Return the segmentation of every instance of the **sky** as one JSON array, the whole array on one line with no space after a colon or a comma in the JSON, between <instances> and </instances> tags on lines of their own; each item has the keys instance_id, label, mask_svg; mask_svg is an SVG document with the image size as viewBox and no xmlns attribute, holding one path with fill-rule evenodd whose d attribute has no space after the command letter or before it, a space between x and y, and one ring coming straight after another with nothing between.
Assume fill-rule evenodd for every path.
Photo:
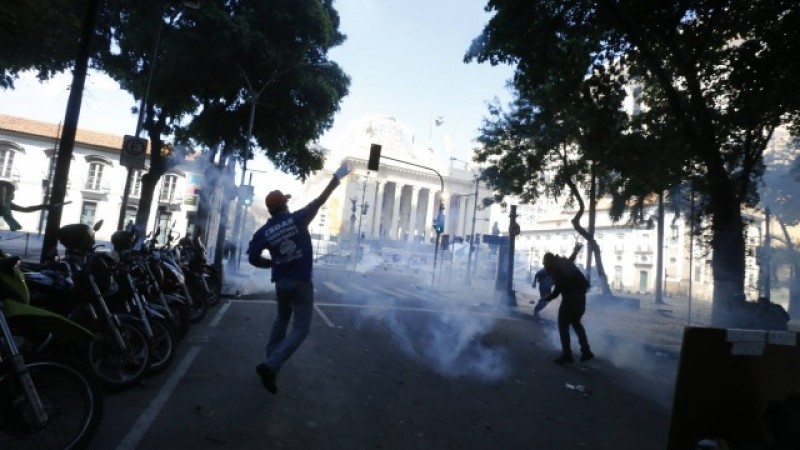
<instances>
[{"instance_id":1,"label":"sky","mask_svg":"<svg viewBox=\"0 0 800 450\"><path fill-rule=\"evenodd\" d=\"M363 116L374 114L391 115L414 130L416 143L431 141L435 146L449 149L449 156L469 161L482 118L487 114L487 102L497 98L504 104L511 98L505 82L512 76L512 67L463 62L463 57L473 39L479 35L490 16L484 9L487 0L337 0L334 4L340 15L340 30L348 37L344 44L329 51L329 59L338 63L351 78L350 93L341 103L332 128L319 141L325 148L338 146L350 123ZM113 80L95 72L87 79L78 128L121 135L134 134L136 118L130 111L136 104L132 96L120 90ZM30 73L15 82L16 90L0 91L0 113L56 123L63 123L71 80L71 72L40 84ZM441 126L431 126L434 117L442 117Z\"/></svg>"}]
</instances>

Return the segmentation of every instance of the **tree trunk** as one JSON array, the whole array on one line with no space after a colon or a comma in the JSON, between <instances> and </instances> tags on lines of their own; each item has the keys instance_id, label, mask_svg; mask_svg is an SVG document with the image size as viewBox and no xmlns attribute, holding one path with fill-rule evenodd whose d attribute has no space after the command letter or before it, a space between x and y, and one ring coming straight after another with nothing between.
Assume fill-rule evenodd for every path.
<instances>
[{"instance_id":1,"label":"tree trunk","mask_svg":"<svg viewBox=\"0 0 800 450\"><path fill-rule=\"evenodd\" d=\"M742 295L744 291L745 253L743 229L744 229L739 200L731 191L728 183L714 182L711 193L714 209L712 213L712 271L714 279L714 298L712 308L712 325L722 327L740 326L747 318L742 316L744 309L744 299Z\"/></svg>"},{"instance_id":2,"label":"tree trunk","mask_svg":"<svg viewBox=\"0 0 800 450\"><path fill-rule=\"evenodd\" d=\"M155 156L156 150L161 148L162 144L160 133L149 133L151 145L151 163L149 171L142 175L140 199L135 222L135 228L137 232L137 240L136 245L140 245L146 236L148 228L148 222L153 202L155 189L160 179L164 172L159 166L161 166L161 155Z\"/></svg>"},{"instance_id":3,"label":"tree trunk","mask_svg":"<svg viewBox=\"0 0 800 450\"><path fill-rule=\"evenodd\" d=\"M583 237L587 240L589 248L587 250L595 254L595 260L597 267L598 275L600 279L600 287L604 296L613 297L613 294L609 286L600 254L600 250L593 236L588 233L587 230L580 225L580 220L583 214L585 208L583 200L580 193L575 184L570 178L566 183L578 203L579 207L571 222L575 230Z\"/></svg>"},{"instance_id":4,"label":"tree trunk","mask_svg":"<svg viewBox=\"0 0 800 450\"><path fill-rule=\"evenodd\" d=\"M591 173L589 197L589 220L588 233L593 239L595 235L596 205L596 179L595 166L594 162L591 162ZM591 284L592 260L594 253L592 246L587 249L586 274L587 281Z\"/></svg>"},{"instance_id":5,"label":"tree trunk","mask_svg":"<svg viewBox=\"0 0 800 450\"><path fill-rule=\"evenodd\" d=\"M663 265L664 253L664 192L660 190L658 200L658 212L657 235L657 253L656 278L655 301L656 304L664 304L663 297L663 285L664 269Z\"/></svg>"},{"instance_id":6,"label":"tree trunk","mask_svg":"<svg viewBox=\"0 0 800 450\"><path fill-rule=\"evenodd\" d=\"M792 318L800 317L800 258L797 252L796 247L792 241L791 236L786 225L781 216L776 214L775 216L783 232L787 248L791 257L792 268L790 276L789 293L789 313Z\"/></svg>"},{"instance_id":7,"label":"tree trunk","mask_svg":"<svg viewBox=\"0 0 800 450\"><path fill-rule=\"evenodd\" d=\"M214 266L219 274L223 274L223 260L225 249L225 241L227 236L230 206L234 197L235 188L233 177L233 153L223 151L223 155L220 159L220 169L221 175L218 182L223 183L222 195L226 196L222 204L220 212L220 220L216 240L216 249L214 257Z\"/></svg>"}]
</instances>

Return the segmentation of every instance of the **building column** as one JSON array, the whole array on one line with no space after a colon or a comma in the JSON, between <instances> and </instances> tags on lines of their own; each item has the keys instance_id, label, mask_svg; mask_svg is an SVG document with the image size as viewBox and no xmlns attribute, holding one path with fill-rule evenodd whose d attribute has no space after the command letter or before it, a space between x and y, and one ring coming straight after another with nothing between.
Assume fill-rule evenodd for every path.
<instances>
[{"instance_id":1,"label":"building column","mask_svg":"<svg viewBox=\"0 0 800 450\"><path fill-rule=\"evenodd\" d=\"M469 196L462 196L461 199L461 212L459 222L460 220L460 234L462 237L466 237L468 233L467 224L467 218L469 207L469 200L473 197Z\"/></svg>"},{"instance_id":2,"label":"building column","mask_svg":"<svg viewBox=\"0 0 800 450\"><path fill-rule=\"evenodd\" d=\"M409 219L409 227L408 231L410 239L413 243L416 233L417 225L417 212L418 204L419 186L411 186L411 203Z\"/></svg>"},{"instance_id":3,"label":"building column","mask_svg":"<svg viewBox=\"0 0 800 450\"><path fill-rule=\"evenodd\" d=\"M423 225L423 229L422 233L425 237L424 241L427 243L427 239L429 235L429 231L432 227L433 221L438 211L434 209L435 201L435 190L431 188L428 188L428 201L426 209L425 218Z\"/></svg>"},{"instance_id":4,"label":"building column","mask_svg":"<svg viewBox=\"0 0 800 450\"><path fill-rule=\"evenodd\" d=\"M395 183L394 202L392 210L392 216L390 221L391 225L391 229L389 233L389 238L392 239L398 240L402 237L399 236L398 229L400 225L400 213L401 199L403 187L400 183Z\"/></svg>"},{"instance_id":5,"label":"building column","mask_svg":"<svg viewBox=\"0 0 800 450\"><path fill-rule=\"evenodd\" d=\"M371 221L370 232L372 237L380 239L380 230L382 210L383 204L384 190L386 183L376 180L376 185L374 201L374 205L372 209L373 213L373 220Z\"/></svg>"}]
</instances>

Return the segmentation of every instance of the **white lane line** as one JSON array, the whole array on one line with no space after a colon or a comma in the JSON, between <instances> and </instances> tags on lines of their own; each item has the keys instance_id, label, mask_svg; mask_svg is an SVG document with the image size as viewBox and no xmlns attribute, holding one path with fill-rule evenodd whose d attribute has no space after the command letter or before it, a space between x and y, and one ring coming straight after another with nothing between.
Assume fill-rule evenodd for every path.
<instances>
[{"instance_id":1,"label":"white lane line","mask_svg":"<svg viewBox=\"0 0 800 450\"><path fill-rule=\"evenodd\" d=\"M325 285L329 289L337 293L341 294L345 293L345 291L332 282L327 281L323 281L322 285Z\"/></svg>"},{"instance_id":2,"label":"white lane line","mask_svg":"<svg viewBox=\"0 0 800 450\"><path fill-rule=\"evenodd\" d=\"M467 314L477 316L489 317L502 320L513 321L529 321L529 320L511 316L459 309L424 308L416 307L401 307L394 305L373 305L323 302L319 303L315 303L315 307L320 306L359 309L392 309L408 311L438 313L446 312L448 313ZM254 304L261 304L274 303L274 300L229 300L232 302Z\"/></svg>"},{"instance_id":3,"label":"white lane line","mask_svg":"<svg viewBox=\"0 0 800 450\"><path fill-rule=\"evenodd\" d=\"M424 312L436 314L451 314L475 316L479 316L502 320L528 322L529 320L511 316L507 316L496 314L459 309L424 308L422 307L404 307L393 305L348 304L344 303L318 303L318 305L329 307L333 307L357 309L388 309L404 311L420 312Z\"/></svg>"},{"instance_id":4,"label":"white lane line","mask_svg":"<svg viewBox=\"0 0 800 450\"><path fill-rule=\"evenodd\" d=\"M330 328L335 328L335 324L327 317L319 307L318 305L315 305L314 308Z\"/></svg>"},{"instance_id":5,"label":"white lane line","mask_svg":"<svg viewBox=\"0 0 800 450\"><path fill-rule=\"evenodd\" d=\"M212 321L208 324L208 328L215 328L226 312L230 306L230 305L229 301L221 307Z\"/></svg>"},{"instance_id":6,"label":"white lane line","mask_svg":"<svg viewBox=\"0 0 800 450\"><path fill-rule=\"evenodd\" d=\"M398 293L378 286L373 286L373 289L375 289L388 294L394 297L399 297Z\"/></svg>"},{"instance_id":7,"label":"white lane line","mask_svg":"<svg viewBox=\"0 0 800 450\"><path fill-rule=\"evenodd\" d=\"M399 288L396 288L397 291L416 298L426 301L430 301L432 299L430 298L422 295L418 293Z\"/></svg>"},{"instance_id":8,"label":"white lane line","mask_svg":"<svg viewBox=\"0 0 800 450\"><path fill-rule=\"evenodd\" d=\"M171 395L173 391L190 366L201 349L199 346L192 346L184 358L176 369L162 387L158 394L152 401L145 411L141 415L128 433L117 447L117 450L131 450L135 449L152 424Z\"/></svg>"},{"instance_id":9,"label":"white lane line","mask_svg":"<svg viewBox=\"0 0 800 450\"><path fill-rule=\"evenodd\" d=\"M351 288L357 290L364 293L370 294L374 294L374 291L367 289L359 285L355 284L352 284L348 286Z\"/></svg>"}]
</instances>

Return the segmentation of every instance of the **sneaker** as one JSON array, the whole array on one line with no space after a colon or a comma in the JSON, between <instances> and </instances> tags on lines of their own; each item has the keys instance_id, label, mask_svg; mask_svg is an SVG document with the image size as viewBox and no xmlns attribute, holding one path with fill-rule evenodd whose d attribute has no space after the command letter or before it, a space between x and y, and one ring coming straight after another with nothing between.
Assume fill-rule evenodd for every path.
<instances>
[{"instance_id":1,"label":"sneaker","mask_svg":"<svg viewBox=\"0 0 800 450\"><path fill-rule=\"evenodd\" d=\"M580 362L585 362L590 360L594 358L596 356L590 351L585 351L584 353L583 351L580 357Z\"/></svg>"},{"instance_id":2,"label":"sneaker","mask_svg":"<svg viewBox=\"0 0 800 450\"><path fill-rule=\"evenodd\" d=\"M277 387L275 382L276 376L274 372L264 363L261 363L256 366L255 370L261 379L262 383L268 392L275 394L277 393Z\"/></svg>"},{"instance_id":3,"label":"sneaker","mask_svg":"<svg viewBox=\"0 0 800 450\"><path fill-rule=\"evenodd\" d=\"M574 361L573 356L570 354L563 354L558 358L553 361L557 364L562 365L575 362Z\"/></svg>"}]
</instances>

